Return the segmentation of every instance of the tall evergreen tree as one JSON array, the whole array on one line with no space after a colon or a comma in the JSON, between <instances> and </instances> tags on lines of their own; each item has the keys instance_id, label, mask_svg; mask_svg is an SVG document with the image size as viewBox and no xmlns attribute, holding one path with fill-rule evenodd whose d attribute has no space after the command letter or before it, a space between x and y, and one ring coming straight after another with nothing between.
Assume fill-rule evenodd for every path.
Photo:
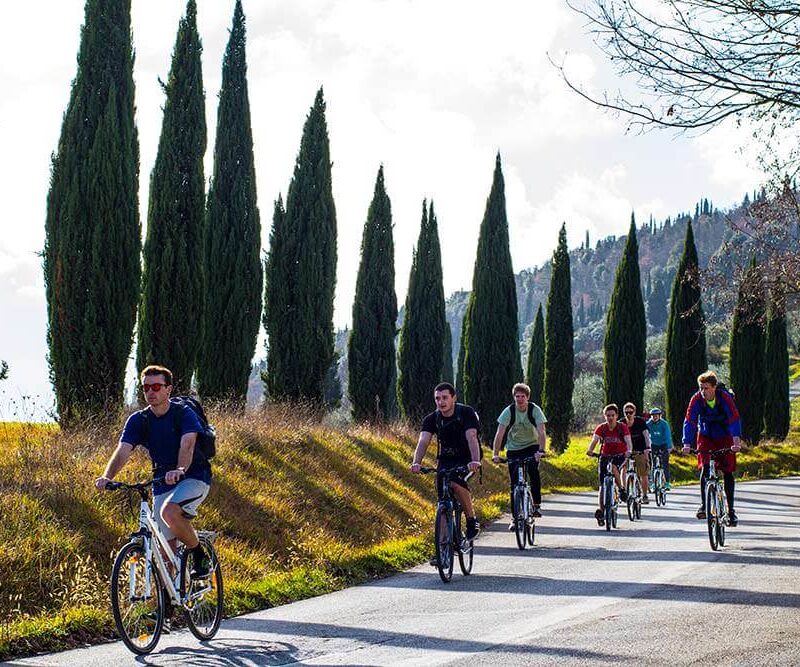
<instances>
[{"instance_id":1,"label":"tall evergreen tree","mask_svg":"<svg viewBox=\"0 0 800 667\"><path fill-rule=\"evenodd\" d=\"M742 438L753 444L758 444L763 431L766 384L765 369L765 339L763 325L766 304L760 287L761 281L761 274L754 257L743 278L736 307L734 313L730 342L730 375L731 387L736 391L736 401L742 424Z\"/></svg>"},{"instance_id":2,"label":"tall evergreen tree","mask_svg":"<svg viewBox=\"0 0 800 667\"><path fill-rule=\"evenodd\" d=\"M44 272L48 310L48 357L59 419L63 426L70 426L88 416L106 414L121 407L127 361L131 348L140 284L141 228L138 205L139 144L134 115L133 53L131 42L130 0L87 0L78 56L78 68L63 121L58 146L52 160L45 227Z\"/></svg>"},{"instance_id":3,"label":"tall evergreen tree","mask_svg":"<svg viewBox=\"0 0 800 667\"><path fill-rule=\"evenodd\" d=\"M246 62L246 26L241 1L237 0L222 69L222 86L219 94L213 175L208 192L206 259L208 285L204 315L205 336L197 362L197 374L200 393L206 398L227 399L242 405L245 400L261 315L263 275L260 254L260 218L258 210Z\"/></svg>"},{"instance_id":4,"label":"tall evergreen tree","mask_svg":"<svg viewBox=\"0 0 800 667\"><path fill-rule=\"evenodd\" d=\"M334 358L333 306L336 277L336 216L332 190L331 162L323 90L319 89L305 123L299 151L287 196L285 211L274 220L267 264L267 278L265 327L268 335L267 389L270 397L277 398L320 400L323 392L323 381Z\"/></svg>"},{"instance_id":5,"label":"tall evergreen tree","mask_svg":"<svg viewBox=\"0 0 800 667\"><path fill-rule=\"evenodd\" d=\"M476 410L481 418L481 438L488 443L494 434L496 418L508 402L512 385L522 379L522 371L517 330L518 325L516 287L510 252L504 185L499 153L496 158L493 181L479 235L477 252L468 312L469 317L465 322L465 351L463 371L464 400Z\"/></svg>"},{"instance_id":6,"label":"tall evergreen tree","mask_svg":"<svg viewBox=\"0 0 800 667\"><path fill-rule=\"evenodd\" d=\"M397 302L394 285L395 279L393 229L390 200L386 192L383 165L378 172L372 201L369 208L362 239L361 256L352 315L352 329L348 344L349 393L353 417L357 420L383 421L395 417L396 395L396 371L395 342L397 314Z\"/></svg>"},{"instance_id":7,"label":"tall evergreen tree","mask_svg":"<svg viewBox=\"0 0 800 667\"><path fill-rule=\"evenodd\" d=\"M464 401L464 361L466 353L466 330L469 319L469 313L472 300L468 300L464 316L462 320L462 325L459 343L459 348L456 367L456 389L460 400Z\"/></svg>"},{"instance_id":8,"label":"tall evergreen tree","mask_svg":"<svg viewBox=\"0 0 800 667\"><path fill-rule=\"evenodd\" d=\"M557 247L553 255L551 281L546 310L547 314L545 332L545 364L543 398L543 408L548 421L548 429L554 450L560 452L565 450L569 440L569 435L573 412L572 397L574 386L574 370L573 323L571 299L571 271L565 224L562 224L559 234Z\"/></svg>"},{"instance_id":9,"label":"tall evergreen tree","mask_svg":"<svg viewBox=\"0 0 800 667\"><path fill-rule=\"evenodd\" d=\"M544 318L541 304L540 302L535 318L527 362L527 372L526 376L527 382L531 389L531 395L530 400L541 406L544 381L545 357L545 341Z\"/></svg>"},{"instance_id":10,"label":"tall evergreen tree","mask_svg":"<svg viewBox=\"0 0 800 667\"><path fill-rule=\"evenodd\" d=\"M783 299L772 297L768 312L765 357L765 373L766 377L765 398L765 433L769 438L781 441L786 438L790 425L789 368L787 326Z\"/></svg>"},{"instance_id":11,"label":"tall evergreen tree","mask_svg":"<svg viewBox=\"0 0 800 667\"><path fill-rule=\"evenodd\" d=\"M143 291L139 314L137 368L153 363L165 365L173 371L176 392L188 393L202 335L201 330L205 292L205 183L203 163L206 147L205 103L201 62L202 45L197 30L196 1L188 0L185 15L180 21L168 80L164 88L166 100L157 157L151 176L147 231L144 254Z\"/></svg>"},{"instance_id":12,"label":"tall evergreen tree","mask_svg":"<svg viewBox=\"0 0 800 667\"><path fill-rule=\"evenodd\" d=\"M452 380L451 331L446 319L438 225L432 201L429 206L423 200L421 228L413 259L405 308L405 316L398 347L398 399L403 417L416 421L434 409L433 389L441 380L447 380L446 367L450 366L449 376Z\"/></svg>"},{"instance_id":13,"label":"tall evergreen tree","mask_svg":"<svg viewBox=\"0 0 800 667\"><path fill-rule=\"evenodd\" d=\"M604 348L604 387L606 403L616 403L620 406L629 401L633 402L640 410L643 406L643 399L646 359L646 321L641 286L635 218L632 213L628 237L617 269L614 286L607 314Z\"/></svg>"},{"instance_id":14,"label":"tall evergreen tree","mask_svg":"<svg viewBox=\"0 0 800 667\"><path fill-rule=\"evenodd\" d=\"M667 416L675 444L680 442L686 408L691 397L697 390L697 376L707 369L705 321L701 300L698 258L691 221L688 221L684 247L672 288L669 318L667 329L665 371L665 388Z\"/></svg>"},{"instance_id":15,"label":"tall evergreen tree","mask_svg":"<svg viewBox=\"0 0 800 667\"><path fill-rule=\"evenodd\" d=\"M652 290L647 303L647 314L649 323L657 332L663 330L667 323L668 312L667 309L667 295L665 286L663 281L657 278L653 282Z\"/></svg>"}]
</instances>

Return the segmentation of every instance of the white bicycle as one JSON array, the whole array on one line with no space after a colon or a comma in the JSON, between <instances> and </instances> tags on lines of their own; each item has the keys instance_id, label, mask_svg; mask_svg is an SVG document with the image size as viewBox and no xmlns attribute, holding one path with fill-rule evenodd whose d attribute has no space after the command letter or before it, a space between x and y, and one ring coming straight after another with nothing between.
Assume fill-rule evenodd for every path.
<instances>
[{"instance_id":1,"label":"white bicycle","mask_svg":"<svg viewBox=\"0 0 800 667\"><path fill-rule=\"evenodd\" d=\"M157 479L135 484L111 481L106 486L106 490L124 490L137 492L140 497L139 528L117 554L111 575L111 598L113 615L117 629L123 641L130 650L141 655L149 653L156 646L163 629L168 604L182 608L189 629L198 639L209 640L218 632L223 612L223 588L221 567L213 546L217 534L209 531L198 531L198 536L210 565L207 577L192 579L191 574L194 565L192 552L179 547L176 554L154 520L149 498L152 484L163 480Z\"/></svg>"}]
</instances>

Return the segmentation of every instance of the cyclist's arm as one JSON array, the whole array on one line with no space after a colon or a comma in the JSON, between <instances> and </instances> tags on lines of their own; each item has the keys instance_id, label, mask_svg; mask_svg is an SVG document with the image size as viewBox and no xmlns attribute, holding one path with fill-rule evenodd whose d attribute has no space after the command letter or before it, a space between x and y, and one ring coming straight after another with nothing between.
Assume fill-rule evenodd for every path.
<instances>
[{"instance_id":1,"label":"cyclist's arm","mask_svg":"<svg viewBox=\"0 0 800 667\"><path fill-rule=\"evenodd\" d=\"M496 433L493 443L493 456L498 458L502 445L503 438L507 429L506 425L498 422L498 427Z\"/></svg>"},{"instance_id":2,"label":"cyclist's arm","mask_svg":"<svg viewBox=\"0 0 800 667\"><path fill-rule=\"evenodd\" d=\"M471 428L466 430L465 434L468 442L471 455L471 460L470 467L473 468L473 463L480 467L480 446L477 435L477 429Z\"/></svg>"},{"instance_id":3,"label":"cyclist's arm","mask_svg":"<svg viewBox=\"0 0 800 667\"><path fill-rule=\"evenodd\" d=\"M593 434L593 436L586 454L590 455L593 454L596 444L600 441L600 437L596 434Z\"/></svg>"},{"instance_id":4,"label":"cyclist's arm","mask_svg":"<svg viewBox=\"0 0 800 667\"><path fill-rule=\"evenodd\" d=\"M649 430L645 429L643 433L644 438L646 445L646 449L649 450L652 448L651 439L650 435Z\"/></svg>"},{"instance_id":5,"label":"cyclist's arm","mask_svg":"<svg viewBox=\"0 0 800 667\"><path fill-rule=\"evenodd\" d=\"M164 480L169 484L176 483L185 473L192 464L193 457L197 436L197 432L189 432L183 434L181 438L177 465L175 470L167 472Z\"/></svg>"},{"instance_id":6,"label":"cyclist's arm","mask_svg":"<svg viewBox=\"0 0 800 667\"><path fill-rule=\"evenodd\" d=\"M627 447L627 451L626 455L630 457L632 453L632 440L630 435L625 435L624 438Z\"/></svg>"},{"instance_id":7,"label":"cyclist's arm","mask_svg":"<svg viewBox=\"0 0 800 667\"><path fill-rule=\"evenodd\" d=\"M424 457L432 437L432 433L425 431L421 431L419 435L417 446L412 461L412 467L421 465L422 460Z\"/></svg>"},{"instance_id":8,"label":"cyclist's arm","mask_svg":"<svg viewBox=\"0 0 800 667\"><path fill-rule=\"evenodd\" d=\"M95 482L96 487L100 490L104 489L107 482L113 480L129 459L135 446L124 442L120 442L109 460L101 477L97 478Z\"/></svg>"},{"instance_id":9,"label":"cyclist's arm","mask_svg":"<svg viewBox=\"0 0 800 667\"><path fill-rule=\"evenodd\" d=\"M539 451L543 456L546 452L547 442L546 431L544 423L539 423L537 426L537 431L539 447Z\"/></svg>"}]
</instances>

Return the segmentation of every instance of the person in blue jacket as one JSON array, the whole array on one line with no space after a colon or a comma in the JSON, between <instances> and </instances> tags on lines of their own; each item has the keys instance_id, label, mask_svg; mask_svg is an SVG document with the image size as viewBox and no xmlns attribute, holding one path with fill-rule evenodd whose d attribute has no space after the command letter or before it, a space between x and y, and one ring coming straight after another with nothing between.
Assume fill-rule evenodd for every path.
<instances>
[{"instance_id":1,"label":"person in blue jacket","mask_svg":"<svg viewBox=\"0 0 800 667\"><path fill-rule=\"evenodd\" d=\"M653 407L650 411L650 418L647 422L648 429L650 433L651 447L653 456L660 458L665 473L666 487L667 491L671 489L671 475L669 463L670 456L670 452L673 446L671 430L668 421L662 417L663 413L660 407Z\"/></svg>"}]
</instances>

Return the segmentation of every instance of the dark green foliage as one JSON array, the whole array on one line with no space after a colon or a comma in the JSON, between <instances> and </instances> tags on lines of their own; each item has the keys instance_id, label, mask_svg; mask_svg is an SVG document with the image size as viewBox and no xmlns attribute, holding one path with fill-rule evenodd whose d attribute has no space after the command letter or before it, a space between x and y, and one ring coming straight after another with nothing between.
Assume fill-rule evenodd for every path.
<instances>
[{"instance_id":1,"label":"dark green foliage","mask_svg":"<svg viewBox=\"0 0 800 667\"><path fill-rule=\"evenodd\" d=\"M247 79L245 19L240 0L237 0L222 69L222 86L219 95L213 174L208 194L207 215L207 287L203 329L206 333L198 359L197 374L200 393L204 398L225 399L244 404L261 315L261 301L263 277L260 255L260 220L257 202L253 147Z\"/></svg>"},{"instance_id":2,"label":"dark green foliage","mask_svg":"<svg viewBox=\"0 0 800 667\"><path fill-rule=\"evenodd\" d=\"M730 386L736 393L736 403L740 413L742 428L742 437L752 444L758 444L763 430L766 383L765 368L765 338L763 326L766 305L761 287L761 274L754 258L743 278L734 315L730 341Z\"/></svg>"},{"instance_id":3,"label":"dark green foliage","mask_svg":"<svg viewBox=\"0 0 800 667\"><path fill-rule=\"evenodd\" d=\"M667 323L668 312L667 309L667 294L664 282L657 278L653 283L652 288L647 303L647 314L650 325L658 332L663 331Z\"/></svg>"},{"instance_id":4,"label":"dark green foliage","mask_svg":"<svg viewBox=\"0 0 800 667\"><path fill-rule=\"evenodd\" d=\"M440 375L441 381L453 383L454 380L452 354L452 331L448 322L445 319L445 328L443 342L443 367Z\"/></svg>"},{"instance_id":5,"label":"dark green foliage","mask_svg":"<svg viewBox=\"0 0 800 667\"><path fill-rule=\"evenodd\" d=\"M790 422L789 375L789 365L786 317L782 303L773 300L770 304L767 322L765 361L766 386L765 391L765 433L768 438L783 441L788 434Z\"/></svg>"},{"instance_id":6,"label":"dark green foliage","mask_svg":"<svg viewBox=\"0 0 800 667\"><path fill-rule=\"evenodd\" d=\"M333 361L327 373L324 381L323 396L323 400L326 408L331 410L340 407L343 395L342 384L339 378L339 370L340 354L335 351ZM261 375L263 380L264 374Z\"/></svg>"},{"instance_id":7,"label":"dark green foliage","mask_svg":"<svg viewBox=\"0 0 800 667\"><path fill-rule=\"evenodd\" d=\"M541 304L539 304L534 323L534 327L527 362L527 369L526 380L531 389L531 395L530 400L538 405L542 406L542 399L544 380L545 358L545 341L544 318Z\"/></svg>"},{"instance_id":8,"label":"dark green foliage","mask_svg":"<svg viewBox=\"0 0 800 667\"><path fill-rule=\"evenodd\" d=\"M573 322L571 300L571 287L570 262L564 223L559 233L558 245L553 255L552 266L552 276L546 310L547 314L545 332L545 366L543 396L543 406L553 449L559 452L564 451L569 441L569 435L573 413L572 397L574 386Z\"/></svg>"},{"instance_id":9,"label":"dark green foliage","mask_svg":"<svg viewBox=\"0 0 800 667\"><path fill-rule=\"evenodd\" d=\"M0 380L4 380L8 378L9 372L9 367L7 362L3 360L0 360Z\"/></svg>"},{"instance_id":10,"label":"dark green foliage","mask_svg":"<svg viewBox=\"0 0 800 667\"><path fill-rule=\"evenodd\" d=\"M666 410L675 444L680 442L686 409L691 396L698 390L696 377L707 369L705 321L701 300L698 259L691 222L688 222L683 252L672 287L666 345L665 380Z\"/></svg>"},{"instance_id":11,"label":"dark green foliage","mask_svg":"<svg viewBox=\"0 0 800 667\"><path fill-rule=\"evenodd\" d=\"M463 374L464 400L477 411L481 419L481 439L488 443L493 436L498 415L508 403L512 385L522 379L522 371L519 348L516 287L510 251L503 178L499 153L496 159L493 181L480 231L469 305L465 321Z\"/></svg>"},{"instance_id":12,"label":"dark green foliage","mask_svg":"<svg viewBox=\"0 0 800 667\"><path fill-rule=\"evenodd\" d=\"M334 357L333 307L336 276L336 216L332 190L330 152L323 92L320 88L305 123L299 151L287 196L285 212L276 208L267 263L265 328L268 336L267 392L271 398L308 399L316 402L322 398L324 379Z\"/></svg>"},{"instance_id":13,"label":"dark green foliage","mask_svg":"<svg viewBox=\"0 0 800 667\"><path fill-rule=\"evenodd\" d=\"M632 402L641 410L643 406L643 398L646 358L646 324L644 304L642 296L635 220L632 214L627 242L617 268L615 282L607 314L604 348L604 364L603 368L605 397L606 403L615 403L620 407L627 402Z\"/></svg>"},{"instance_id":14,"label":"dark green foliage","mask_svg":"<svg viewBox=\"0 0 800 667\"><path fill-rule=\"evenodd\" d=\"M462 322L461 333L459 341L459 349L457 358L456 373L456 388L458 396L463 398L464 394L464 362L466 350L465 344L466 342L466 335L467 323L469 320L469 313L472 300L468 297L467 307Z\"/></svg>"},{"instance_id":15,"label":"dark green foliage","mask_svg":"<svg viewBox=\"0 0 800 667\"><path fill-rule=\"evenodd\" d=\"M396 398L396 365L394 340L396 335L397 305L394 284L395 280L393 230L390 200L385 189L384 174L382 165L378 172L372 201L369 208L362 239L361 256L352 315L352 329L348 344L348 356L349 372L348 391L352 406L354 420L385 421L395 416Z\"/></svg>"},{"instance_id":16,"label":"dark green foliage","mask_svg":"<svg viewBox=\"0 0 800 667\"><path fill-rule=\"evenodd\" d=\"M53 157L45 227L44 272L48 309L48 336L50 375L54 388L59 419L63 426L70 426L88 416L113 413L121 407L127 361L130 353L140 286L141 229L138 206L139 147L134 115L133 53L131 43L130 0L87 0L76 73L57 148Z\"/></svg>"},{"instance_id":17,"label":"dark green foliage","mask_svg":"<svg viewBox=\"0 0 800 667\"><path fill-rule=\"evenodd\" d=\"M205 103L201 63L202 46L197 31L196 0L188 0L184 19L180 21L168 80L164 88L166 95L163 121L157 156L151 176L147 231L144 253L143 291L139 314L137 364L139 370L151 363L167 366L174 374L175 393L188 393L202 335L201 329L205 295L205 183L203 163L206 145Z\"/></svg>"},{"instance_id":18,"label":"dark green foliage","mask_svg":"<svg viewBox=\"0 0 800 667\"><path fill-rule=\"evenodd\" d=\"M408 419L417 421L436 408L433 399L435 385L447 378L446 374L448 364L450 368L449 376L452 380L451 333L445 315L445 306L438 226L432 201L429 208L423 201L421 226L416 249L413 257L405 308L405 317L399 340L398 351L398 367L399 371L397 392L401 413Z\"/></svg>"}]
</instances>

